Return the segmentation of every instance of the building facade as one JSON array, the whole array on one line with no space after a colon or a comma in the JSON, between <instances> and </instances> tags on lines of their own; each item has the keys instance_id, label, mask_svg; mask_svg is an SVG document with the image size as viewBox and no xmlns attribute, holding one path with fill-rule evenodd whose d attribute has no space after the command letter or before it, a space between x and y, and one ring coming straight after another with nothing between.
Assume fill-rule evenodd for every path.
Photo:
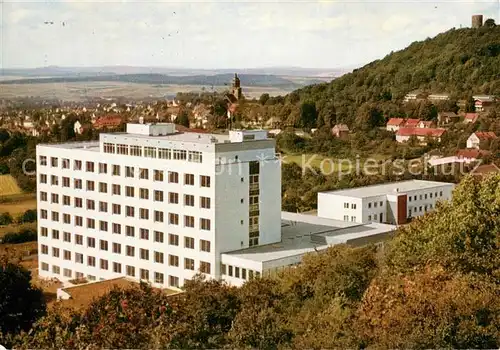
<instances>
[{"instance_id":1,"label":"building facade","mask_svg":"<svg viewBox=\"0 0 500 350\"><path fill-rule=\"evenodd\" d=\"M360 223L366 223L377 222L398 225L406 223L409 218L420 216L434 209L438 201L451 199L452 192L454 185L450 183L446 183L417 180L411 180L337 191L318 193L318 216L338 220Z\"/></svg>"},{"instance_id":2,"label":"building facade","mask_svg":"<svg viewBox=\"0 0 500 350\"><path fill-rule=\"evenodd\" d=\"M37 177L39 271L41 277L69 280L83 278L90 280L108 279L123 276L145 280L158 287L180 287L198 271L215 278L220 278L220 257L222 253L281 241L280 200L281 183L280 164L275 159L275 144L265 131L230 131L229 135L217 135L176 132L174 124L128 124L126 133L101 134L99 142L37 145Z\"/></svg>"}]
</instances>

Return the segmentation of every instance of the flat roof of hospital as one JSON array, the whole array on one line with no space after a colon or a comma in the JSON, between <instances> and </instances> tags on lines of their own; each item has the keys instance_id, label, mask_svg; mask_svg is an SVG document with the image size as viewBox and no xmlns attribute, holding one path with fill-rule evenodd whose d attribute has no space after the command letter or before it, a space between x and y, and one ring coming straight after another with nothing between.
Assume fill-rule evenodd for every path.
<instances>
[{"instance_id":1,"label":"flat roof of hospital","mask_svg":"<svg viewBox=\"0 0 500 350\"><path fill-rule=\"evenodd\" d=\"M362 238L372 237L393 231L397 226L377 223L363 224L323 218L313 215L282 212L282 241L278 243L244 249L222 254L258 262L264 262L282 259L325 249L332 245L345 243Z\"/></svg>"},{"instance_id":2,"label":"flat roof of hospital","mask_svg":"<svg viewBox=\"0 0 500 350\"><path fill-rule=\"evenodd\" d=\"M448 185L453 186L455 185L451 183L421 180L408 180L406 181L402 181L383 184L341 190L320 192L320 194L327 194L351 197L365 198L398 193L403 193L411 191L431 189Z\"/></svg>"}]
</instances>

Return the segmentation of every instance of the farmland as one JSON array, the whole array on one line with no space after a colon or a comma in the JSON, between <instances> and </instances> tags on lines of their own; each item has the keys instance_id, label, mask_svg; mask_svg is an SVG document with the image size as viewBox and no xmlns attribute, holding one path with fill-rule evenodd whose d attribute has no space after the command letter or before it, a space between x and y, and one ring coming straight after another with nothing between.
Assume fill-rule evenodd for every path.
<instances>
[{"instance_id":1,"label":"farmland","mask_svg":"<svg viewBox=\"0 0 500 350\"><path fill-rule=\"evenodd\" d=\"M3 196L8 196L18 194L22 192L15 180L11 175L0 175L0 197Z\"/></svg>"}]
</instances>

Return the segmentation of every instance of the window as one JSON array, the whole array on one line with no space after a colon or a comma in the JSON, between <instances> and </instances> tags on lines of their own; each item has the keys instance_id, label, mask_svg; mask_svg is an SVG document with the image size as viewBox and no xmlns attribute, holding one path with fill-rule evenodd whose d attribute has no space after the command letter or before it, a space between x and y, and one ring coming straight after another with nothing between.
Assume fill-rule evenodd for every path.
<instances>
[{"instance_id":1,"label":"window","mask_svg":"<svg viewBox=\"0 0 500 350\"><path fill-rule=\"evenodd\" d=\"M427 199L428 195L426 193L424 196L424 199Z\"/></svg>"},{"instance_id":2,"label":"window","mask_svg":"<svg viewBox=\"0 0 500 350\"><path fill-rule=\"evenodd\" d=\"M141 228L140 231L140 239L149 240L149 230L147 229Z\"/></svg>"},{"instance_id":3,"label":"window","mask_svg":"<svg viewBox=\"0 0 500 350\"><path fill-rule=\"evenodd\" d=\"M140 219L145 219L145 220L149 219L149 210L144 208L140 208Z\"/></svg>"},{"instance_id":4,"label":"window","mask_svg":"<svg viewBox=\"0 0 500 350\"><path fill-rule=\"evenodd\" d=\"M184 247L186 248L193 249L194 249L194 238L190 237L185 237L184 241L185 241Z\"/></svg>"},{"instance_id":5,"label":"window","mask_svg":"<svg viewBox=\"0 0 500 350\"><path fill-rule=\"evenodd\" d=\"M121 264L119 263L113 262L113 272L117 273L121 273Z\"/></svg>"},{"instance_id":6,"label":"window","mask_svg":"<svg viewBox=\"0 0 500 350\"><path fill-rule=\"evenodd\" d=\"M99 185L99 192L102 193L107 193L107 183L100 182Z\"/></svg>"},{"instance_id":7,"label":"window","mask_svg":"<svg viewBox=\"0 0 500 350\"><path fill-rule=\"evenodd\" d=\"M178 246L179 244L179 236L175 234L170 234L168 235L169 237L169 245Z\"/></svg>"},{"instance_id":8,"label":"window","mask_svg":"<svg viewBox=\"0 0 500 350\"><path fill-rule=\"evenodd\" d=\"M99 163L99 173L104 174L108 173L107 172L107 164L105 163Z\"/></svg>"},{"instance_id":9,"label":"window","mask_svg":"<svg viewBox=\"0 0 500 350\"><path fill-rule=\"evenodd\" d=\"M68 177L62 177L62 186L65 187L70 187L70 178Z\"/></svg>"},{"instance_id":10,"label":"window","mask_svg":"<svg viewBox=\"0 0 500 350\"><path fill-rule=\"evenodd\" d=\"M145 146L144 149L144 157L151 158L156 158L156 148L154 147Z\"/></svg>"},{"instance_id":11,"label":"window","mask_svg":"<svg viewBox=\"0 0 500 350\"><path fill-rule=\"evenodd\" d=\"M174 266L178 267L179 265L179 257L174 255L169 255L169 264L170 266Z\"/></svg>"},{"instance_id":12,"label":"window","mask_svg":"<svg viewBox=\"0 0 500 350\"><path fill-rule=\"evenodd\" d=\"M177 172L173 172L169 171L168 174L168 179L169 183L178 183L179 181L179 177Z\"/></svg>"},{"instance_id":13,"label":"window","mask_svg":"<svg viewBox=\"0 0 500 350\"><path fill-rule=\"evenodd\" d=\"M74 179L74 188L77 189L82 189L83 187L83 183L81 179Z\"/></svg>"},{"instance_id":14,"label":"window","mask_svg":"<svg viewBox=\"0 0 500 350\"><path fill-rule=\"evenodd\" d=\"M190 206L194 207L194 197L193 195L189 195L185 194L184 197L184 205L186 206Z\"/></svg>"},{"instance_id":15,"label":"window","mask_svg":"<svg viewBox=\"0 0 500 350\"><path fill-rule=\"evenodd\" d=\"M189 216L185 215L184 218L184 226L187 227L194 227L194 218L193 216Z\"/></svg>"},{"instance_id":16,"label":"window","mask_svg":"<svg viewBox=\"0 0 500 350\"><path fill-rule=\"evenodd\" d=\"M155 283L159 284L163 284L164 282L164 277L163 273L156 272L154 273L155 279Z\"/></svg>"},{"instance_id":17,"label":"window","mask_svg":"<svg viewBox=\"0 0 500 350\"><path fill-rule=\"evenodd\" d=\"M61 161L62 165L61 163L63 169L69 169L70 167L70 160L66 158L62 158L62 163Z\"/></svg>"},{"instance_id":18,"label":"window","mask_svg":"<svg viewBox=\"0 0 500 350\"><path fill-rule=\"evenodd\" d=\"M163 243L164 241L164 233L159 231L154 231L154 241L159 243Z\"/></svg>"},{"instance_id":19,"label":"window","mask_svg":"<svg viewBox=\"0 0 500 350\"><path fill-rule=\"evenodd\" d=\"M112 252L116 254L121 254L121 244L117 243L113 243L112 246Z\"/></svg>"},{"instance_id":20,"label":"window","mask_svg":"<svg viewBox=\"0 0 500 350\"><path fill-rule=\"evenodd\" d=\"M420 200L424 199L422 197L424 196L420 195L419 196L419 200Z\"/></svg>"},{"instance_id":21,"label":"window","mask_svg":"<svg viewBox=\"0 0 500 350\"><path fill-rule=\"evenodd\" d=\"M163 159L171 159L171 150L169 149L163 148L159 148L158 151L158 158Z\"/></svg>"},{"instance_id":22,"label":"window","mask_svg":"<svg viewBox=\"0 0 500 350\"><path fill-rule=\"evenodd\" d=\"M86 164L86 171L89 172L94 172L94 164L93 162L87 161Z\"/></svg>"},{"instance_id":23,"label":"window","mask_svg":"<svg viewBox=\"0 0 500 350\"><path fill-rule=\"evenodd\" d=\"M95 210L95 201L93 200L88 199L87 202L87 209L90 210Z\"/></svg>"},{"instance_id":24,"label":"window","mask_svg":"<svg viewBox=\"0 0 500 350\"><path fill-rule=\"evenodd\" d=\"M179 223L179 218L178 214L173 213L169 213L169 224L174 225L178 225Z\"/></svg>"},{"instance_id":25,"label":"window","mask_svg":"<svg viewBox=\"0 0 500 350\"><path fill-rule=\"evenodd\" d=\"M355 216L351 216L351 222L355 222L356 221L356 217Z\"/></svg>"},{"instance_id":26,"label":"window","mask_svg":"<svg viewBox=\"0 0 500 350\"><path fill-rule=\"evenodd\" d=\"M112 230L113 234L121 234L121 224L113 223L112 226Z\"/></svg>"},{"instance_id":27,"label":"window","mask_svg":"<svg viewBox=\"0 0 500 350\"><path fill-rule=\"evenodd\" d=\"M125 169L125 177L132 178L134 177L134 167L126 166Z\"/></svg>"},{"instance_id":28,"label":"window","mask_svg":"<svg viewBox=\"0 0 500 350\"><path fill-rule=\"evenodd\" d=\"M51 213L51 217L52 221L54 221L58 222L59 220L59 213L54 211L52 212Z\"/></svg>"},{"instance_id":29,"label":"window","mask_svg":"<svg viewBox=\"0 0 500 350\"><path fill-rule=\"evenodd\" d=\"M233 277L240 278L240 269L239 267L235 267L234 272L235 272L234 274L235 276Z\"/></svg>"},{"instance_id":30,"label":"window","mask_svg":"<svg viewBox=\"0 0 500 350\"><path fill-rule=\"evenodd\" d=\"M211 199L208 197L200 197L200 204L201 208L210 209L211 205Z\"/></svg>"},{"instance_id":31,"label":"window","mask_svg":"<svg viewBox=\"0 0 500 350\"><path fill-rule=\"evenodd\" d=\"M211 248L211 246L210 241L205 240L201 239L200 242L200 250L206 252L210 252Z\"/></svg>"},{"instance_id":32,"label":"window","mask_svg":"<svg viewBox=\"0 0 500 350\"><path fill-rule=\"evenodd\" d=\"M409 199L409 203L410 202L412 201L412 197L410 195L408 199Z\"/></svg>"},{"instance_id":33,"label":"window","mask_svg":"<svg viewBox=\"0 0 500 350\"><path fill-rule=\"evenodd\" d=\"M64 276L70 278L72 277L72 270L65 268L64 267L63 272Z\"/></svg>"},{"instance_id":34,"label":"window","mask_svg":"<svg viewBox=\"0 0 500 350\"><path fill-rule=\"evenodd\" d=\"M127 265L126 268L126 275L134 277L135 275L135 267Z\"/></svg>"},{"instance_id":35,"label":"window","mask_svg":"<svg viewBox=\"0 0 500 350\"><path fill-rule=\"evenodd\" d=\"M140 251L140 259L145 260L149 260L149 250L141 248Z\"/></svg>"},{"instance_id":36,"label":"window","mask_svg":"<svg viewBox=\"0 0 500 350\"><path fill-rule=\"evenodd\" d=\"M187 185L194 185L194 175L192 174L184 174L184 184Z\"/></svg>"},{"instance_id":37,"label":"window","mask_svg":"<svg viewBox=\"0 0 500 350\"><path fill-rule=\"evenodd\" d=\"M149 190L144 188L140 188L140 199L149 199Z\"/></svg>"},{"instance_id":38,"label":"window","mask_svg":"<svg viewBox=\"0 0 500 350\"><path fill-rule=\"evenodd\" d=\"M116 151L117 149L117 154L126 155L128 155L128 145L124 144L117 144Z\"/></svg>"},{"instance_id":39,"label":"window","mask_svg":"<svg viewBox=\"0 0 500 350\"><path fill-rule=\"evenodd\" d=\"M160 170L154 170L154 181L164 181L164 172Z\"/></svg>"},{"instance_id":40,"label":"window","mask_svg":"<svg viewBox=\"0 0 500 350\"><path fill-rule=\"evenodd\" d=\"M40 175L39 179L40 183L45 184L47 183L47 175L45 174L40 174ZM63 182L63 187L64 185L64 180Z\"/></svg>"},{"instance_id":41,"label":"window","mask_svg":"<svg viewBox=\"0 0 500 350\"><path fill-rule=\"evenodd\" d=\"M201 163L202 161L202 153L198 151L189 151L188 154L188 161L197 163Z\"/></svg>"},{"instance_id":42,"label":"window","mask_svg":"<svg viewBox=\"0 0 500 350\"><path fill-rule=\"evenodd\" d=\"M354 204L351 204L351 209L356 209L356 204L352 203Z\"/></svg>"},{"instance_id":43,"label":"window","mask_svg":"<svg viewBox=\"0 0 500 350\"><path fill-rule=\"evenodd\" d=\"M75 244L79 245L83 245L83 236L78 234L75 234Z\"/></svg>"},{"instance_id":44,"label":"window","mask_svg":"<svg viewBox=\"0 0 500 350\"><path fill-rule=\"evenodd\" d=\"M126 236L130 237L134 237L135 235L135 228L132 226L126 226Z\"/></svg>"},{"instance_id":45,"label":"window","mask_svg":"<svg viewBox=\"0 0 500 350\"><path fill-rule=\"evenodd\" d=\"M194 259L186 258L184 260L184 269L190 270L194 270Z\"/></svg>"},{"instance_id":46,"label":"window","mask_svg":"<svg viewBox=\"0 0 500 350\"><path fill-rule=\"evenodd\" d=\"M75 160L73 166L73 170L82 170L82 161L78 160Z\"/></svg>"},{"instance_id":47,"label":"window","mask_svg":"<svg viewBox=\"0 0 500 350\"><path fill-rule=\"evenodd\" d=\"M169 203L173 204L177 204L178 202L178 193L170 192L169 193Z\"/></svg>"},{"instance_id":48,"label":"window","mask_svg":"<svg viewBox=\"0 0 500 350\"><path fill-rule=\"evenodd\" d=\"M53 247L52 250L52 255L53 257L57 257L57 259L60 255L60 251L59 248L57 248Z\"/></svg>"},{"instance_id":49,"label":"window","mask_svg":"<svg viewBox=\"0 0 500 350\"><path fill-rule=\"evenodd\" d=\"M40 200L43 201L47 201L47 192L45 192L41 191L40 194Z\"/></svg>"},{"instance_id":50,"label":"window","mask_svg":"<svg viewBox=\"0 0 500 350\"><path fill-rule=\"evenodd\" d=\"M58 183L58 177L54 175L52 175L51 178L51 185L56 185L57 187Z\"/></svg>"},{"instance_id":51,"label":"window","mask_svg":"<svg viewBox=\"0 0 500 350\"><path fill-rule=\"evenodd\" d=\"M48 215L48 214L47 210L43 209L40 210L41 219L47 219Z\"/></svg>"},{"instance_id":52,"label":"window","mask_svg":"<svg viewBox=\"0 0 500 350\"><path fill-rule=\"evenodd\" d=\"M433 193L431 193L429 194L430 198L433 198Z\"/></svg>"},{"instance_id":53,"label":"window","mask_svg":"<svg viewBox=\"0 0 500 350\"><path fill-rule=\"evenodd\" d=\"M64 260L71 260L71 251L65 250L63 252L63 256Z\"/></svg>"},{"instance_id":54,"label":"window","mask_svg":"<svg viewBox=\"0 0 500 350\"><path fill-rule=\"evenodd\" d=\"M91 218L87 218L87 228L91 229L95 229L95 220Z\"/></svg>"},{"instance_id":55,"label":"window","mask_svg":"<svg viewBox=\"0 0 500 350\"><path fill-rule=\"evenodd\" d=\"M126 206L126 216L129 217L134 217L135 215L135 211L134 207L128 206Z\"/></svg>"},{"instance_id":56,"label":"window","mask_svg":"<svg viewBox=\"0 0 500 350\"><path fill-rule=\"evenodd\" d=\"M200 229L205 230L210 230L210 219L201 218L200 221Z\"/></svg>"},{"instance_id":57,"label":"window","mask_svg":"<svg viewBox=\"0 0 500 350\"><path fill-rule=\"evenodd\" d=\"M202 261L200 261L200 272L208 274L212 273L211 272L211 268L210 263Z\"/></svg>"},{"instance_id":58,"label":"window","mask_svg":"<svg viewBox=\"0 0 500 350\"><path fill-rule=\"evenodd\" d=\"M139 178L142 179L147 179L145 180L149 179L149 170L144 168L140 168L139 171Z\"/></svg>"},{"instance_id":59,"label":"window","mask_svg":"<svg viewBox=\"0 0 500 350\"><path fill-rule=\"evenodd\" d=\"M103 270L108 270L109 266L108 268L108 261L104 259L100 259L100 268Z\"/></svg>"},{"instance_id":60,"label":"window","mask_svg":"<svg viewBox=\"0 0 500 350\"><path fill-rule=\"evenodd\" d=\"M71 204L71 200L70 198L72 197L65 195L63 195L63 205L68 206Z\"/></svg>"},{"instance_id":61,"label":"window","mask_svg":"<svg viewBox=\"0 0 500 350\"><path fill-rule=\"evenodd\" d=\"M59 203L59 198L58 194L56 194L52 193L51 196L51 203L57 203L55 204Z\"/></svg>"},{"instance_id":62,"label":"window","mask_svg":"<svg viewBox=\"0 0 500 350\"><path fill-rule=\"evenodd\" d=\"M247 276L247 270L244 268L241 269L242 274L241 277L246 280Z\"/></svg>"},{"instance_id":63,"label":"window","mask_svg":"<svg viewBox=\"0 0 500 350\"><path fill-rule=\"evenodd\" d=\"M45 156L40 156L39 159L40 165L45 166L47 165L47 157Z\"/></svg>"},{"instance_id":64,"label":"window","mask_svg":"<svg viewBox=\"0 0 500 350\"><path fill-rule=\"evenodd\" d=\"M44 271L48 271L49 269L49 265L47 263L43 262L41 264L41 269Z\"/></svg>"},{"instance_id":65,"label":"window","mask_svg":"<svg viewBox=\"0 0 500 350\"><path fill-rule=\"evenodd\" d=\"M155 210L154 213L154 221L157 222L164 222L164 213L161 211L159 211Z\"/></svg>"},{"instance_id":66,"label":"window","mask_svg":"<svg viewBox=\"0 0 500 350\"><path fill-rule=\"evenodd\" d=\"M371 221L372 219L371 215L368 215L368 221Z\"/></svg>"},{"instance_id":67,"label":"window","mask_svg":"<svg viewBox=\"0 0 500 350\"><path fill-rule=\"evenodd\" d=\"M117 176L121 175L120 174L120 166L118 165L112 165L112 175Z\"/></svg>"},{"instance_id":68,"label":"window","mask_svg":"<svg viewBox=\"0 0 500 350\"><path fill-rule=\"evenodd\" d=\"M349 208L349 203L344 202L344 208L347 209Z\"/></svg>"},{"instance_id":69,"label":"window","mask_svg":"<svg viewBox=\"0 0 500 350\"><path fill-rule=\"evenodd\" d=\"M103 149L104 153L115 153L115 145L111 143L103 143Z\"/></svg>"},{"instance_id":70,"label":"window","mask_svg":"<svg viewBox=\"0 0 500 350\"><path fill-rule=\"evenodd\" d=\"M383 206L383 202L381 200L380 202L380 206L382 207Z\"/></svg>"},{"instance_id":71,"label":"window","mask_svg":"<svg viewBox=\"0 0 500 350\"><path fill-rule=\"evenodd\" d=\"M41 236L46 237L48 236L48 229L45 227L41 227Z\"/></svg>"},{"instance_id":72,"label":"window","mask_svg":"<svg viewBox=\"0 0 500 350\"><path fill-rule=\"evenodd\" d=\"M135 145L131 145L130 148L130 155L133 156L142 156L142 150L141 146Z\"/></svg>"},{"instance_id":73,"label":"window","mask_svg":"<svg viewBox=\"0 0 500 350\"><path fill-rule=\"evenodd\" d=\"M92 256L88 256L87 261L87 265L93 267L95 267L96 263L96 258Z\"/></svg>"},{"instance_id":74,"label":"window","mask_svg":"<svg viewBox=\"0 0 500 350\"><path fill-rule=\"evenodd\" d=\"M163 264L164 262L164 254L161 252L156 252L155 250L154 255L154 261L155 263L159 263Z\"/></svg>"},{"instance_id":75,"label":"window","mask_svg":"<svg viewBox=\"0 0 500 350\"><path fill-rule=\"evenodd\" d=\"M441 191L440 190L439 196L442 197L443 196L443 192Z\"/></svg>"},{"instance_id":76,"label":"window","mask_svg":"<svg viewBox=\"0 0 500 350\"><path fill-rule=\"evenodd\" d=\"M231 276L232 278L233 274L233 266L229 265L228 266L228 276Z\"/></svg>"},{"instance_id":77,"label":"window","mask_svg":"<svg viewBox=\"0 0 500 350\"><path fill-rule=\"evenodd\" d=\"M135 248L136 247L132 246L127 245L126 248L126 255L130 257L134 257L135 255Z\"/></svg>"},{"instance_id":78,"label":"window","mask_svg":"<svg viewBox=\"0 0 500 350\"><path fill-rule=\"evenodd\" d=\"M100 201L99 204L99 211L101 212L105 212L105 214L108 210L108 204L109 203Z\"/></svg>"},{"instance_id":79,"label":"window","mask_svg":"<svg viewBox=\"0 0 500 350\"><path fill-rule=\"evenodd\" d=\"M121 205L119 204L112 204L112 210L113 214L120 215L121 213Z\"/></svg>"},{"instance_id":80,"label":"window","mask_svg":"<svg viewBox=\"0 0 500 350\"><path fill-rule=\"evenodd\" d=\"M87 246L90 248L95 248L95 238L89 237L87 239Z\"/></svg>"},{"instance_id":81,"label":"window","mask_svg":"<svg viewBox=\"0 0 500 350\"><path fill-rule=\"evenodd\" d=\"M348 215L344 215L344 221L349 221L349 216Z\"/></svg>"},{"instance_id":82,"label":"window","mask_svg":"<svg viewBox=\"0 0 500 350\"><path fill-rule=\"evenodd\" d=\"M68 232L63 232L63 241L66 242L71 242L71 234Z\"/></svg>"},{"instance_id":83,"label":"window","mask_svg":"<svg viewBox=\"0 0 500 350\"><path fill-rule=\"evenodd\" d=\"M200 183L201 187L210 187L210 178L209 176L205 176L201 175L200 178Z\"/></svg>"},{"instance_id":84,"label":"window","mask_svg":"<svg viewBox=\"0 0 500 350\"><path fill-rule=\"evenodd\" d=\"M187 154L186 150L173 150L173 159L176 160L186 160L187 156Z\"/></svg>"},{"instance_id":85,"label":"window","mask_svg":"<svg viewBox=\"0 0 500 350\"><path fill-rule=\"evenodd\" d=\"M86 183L86 187L87 191L93 191L95 190L95 186L93 185L95 185L94 181L87 181Z\"/></svg>"},{"instance_id":86,"label":"window","mask_svg":"<svg viewBox=\"0 0 500 350\"><path fill-rule=\"evenodd\" d=\"M58 167L58 158L54 157L51 157L51 167Z\"/></svg>"},{"instance_id":87,"label":"window","mask_svg":"<svg viewBox=\"0 0 500 350\"><path fill-rule=\"evenodd\" d=\"M173 287L179 287L179 279L178 277L169 275L169 285Z\"/></svg>"},{"instance_id":88,"label":"window","mask_svg":"<svg viewBox=\"0 0 500 350\"><path fill-rule=\"evenodd\" d=\"M370 203L372 202L368 203L368 208L371 208L372 207L372 203Z\"/></svg>"},{"instance_id":89,"label":"window","mask_svg":"<svg viewBox=\"0 0 500 350\"><path fill-rule=\"evenodd\" d=\"M149 280L149 270L141 269L140 270L140 279L145 280Z\"/></svg>"},{"instance_id":90,"label":"window","mask_svg":"<svg viewBox=\"0 0 500 350\"><path fill-rule=\"evenodd\" d=\"M100 240L100 250L107 251L108 251L108 242L104 240Z\"/></svg>"},{"instance_id":91,"label":"window","mask_svg":"<svg viewBox=\"0 0 500 350\"><path fill-rule=\"evenodd\" d=\"M163 191L157 190L155 190L154 193L154 200L156 201L163 202L164 198L164 196Z\"/></svg>"},{"instance_id":92,"label":"window","mask_svg":"<svg viewBox=\"0 0 500 350\"><path fill-rule=\"evenodd\" d=\"M108 222L104 221L99 221L99 225L100 231L108 232L106 231L108 231Z\"/></svg>"},{"instance_id":93,"label":"window","mask_svg":"<svg viewBox=\"0 0 500 350\"><path fill-rule=\"evenodd\" d=\"M55 274L60 274L60 267L55 265L53 265L52 268L52 272Z\"/></svg>"},{"instance_id":94,"label":"window","mask_svg":"<svg viewBox=\"0 0 500 350\"><path fill-rule=\"evenodd\" d=\"M126 190L125 192L127 197L134 197L134 187L130 186L125 186Z\"/></svg>"}]
</instances>

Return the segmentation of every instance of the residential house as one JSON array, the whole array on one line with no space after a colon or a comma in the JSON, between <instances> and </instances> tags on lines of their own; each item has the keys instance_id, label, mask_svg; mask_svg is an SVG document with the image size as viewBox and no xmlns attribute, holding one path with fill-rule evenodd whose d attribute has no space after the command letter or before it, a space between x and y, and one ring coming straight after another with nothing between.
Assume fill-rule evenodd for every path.
<instances>
[{"instance_id":1,"label":"residential house","mask_svg":"<svg viewBox=\"0 0 500 350\"><path fill-rule=\"evenodd\" d=\"M419 128L434 128L436 126L434 122L435 121L420 121L417 126Z\"/></svg>"},{"instance_id":2,"label":"residential house","mask_svg":"<svg viewBox=\"0 0 500 350\"><path fill-rule=\"evenodd\" d=\"M406 121L402 118L392 118L387 122L386 129L387 131L391 131L395 132L399 130L400 128L404 126L405 122Z\"/></svg>"},{"instance_id":3,"label":"residential house","mask_svg":"<svg viewBox=\"0 0 500 350\"><path fill-rule=\"evenodd\" d=\"M462 160L467 163L475 162L483 156L490 154L490 152L477 149L461 149L457 151L456 156L458 159Z\"/></svg>"},{"instance_id":4,"label":"residential house","mask_svg":"<svg viewBox=\"0 0 500 350\"><path fill-rule=\"evenodd\" d=\"M350 130L349 129L347 125L343 124L336 124L332 129L332 135L338 138L343 139L347 139Z\"/></svg>"},{"instance_id":5,"label":"residential house","mask_svg":"<svg viewBox=\"0 0 500 350\"><path fill-rule=\"evenodd\" d=\"M416 119L410 118L405 121L404 127L407 128L413 128L417 127L420 121L420 119Z\"/></svg>"},{"instance_id":6,"label":"residential house","mask_svg":"<svg viewBox=\"0 0 500 350\"><path fill-rule=\"evenodd\" d=\"M122 122L122 118L120 116L116 115L108 115L97 119L94 123L93 125L95 129L109 129L116 128L120 126Z\"/></svg>"},{"instance_id":7,"label":"residential house","mask_svg":"<svg viewBox=\"0 0 500 350\"><path fill-rule=\"evenodd\" d=\"M444 94L445 93L441 94L431 94L426 98L431 101L444 101L449 100L449 94Z\"/></svg>"},{"instance_id":8,"label":"residential house","mask_svg":"<svg viewBox=\"0 0 500 350\"><path fill-rule=\"evenodd\" d=\"M494 102L492 101L486 101L476 100L474 104L475 108L475 111L480 112L484 112L491 108L494 104Z\"/></svg>"},{"instance_id":9,"label":"residential house","mask_svg":"<svg viewBox=\"0 0 500 350\"><path fill-rule=\"evenodd\" d=\"M464 123L468 124L470 123L474 123L478 120L479 116L479 114L477 113L466 113L466 114L464 118Z\"/></svg>"},{"instance_id":10,"label":"residential house","mask_svg":"<svg viewBox=\"0 0 500 350\"><path fill-rule=\"evenodd\" d=\"M430 138L440 142L442 136L447 130L440 128L400 128L396 133L396 141L401 143L409 140L414 135L421 144L427 144L427 139Z\"/></svg>"},{"instance_id":11,"label":"residential house","mask_svg":"<svg viewBox=\"0 0 500 350\"><path fill-rule=\"evenodd\" d=\"M438 113L438 124L440 125L454 123L458 121L459 120L459 116L456 113L452 112L442 112Z\"/></svg>"},{"instance_id":12,"label":"residential house","mask_svg":"<svg viewBox=\"0 0 500 350\"><path fill-rule=\"evenodd\" d=\"M467 148L470 148L481 149L481 142L492 140L497 138L496 134L493 132L479 132L479 131L470 135L467 141Z\"/></svg>"},{"instance_id":13,"label":"residential house","mask_svg":"<svg viewBox=\"0 0 500 350\"><path fill-rule=\"evenodd\" d=\"M473 175L483 177L487 176L491 174L496 174L500 173L500 168L494 164L482 164L484 165L480 165L472 170L471 173Z\"/></svg>"}]
</instances>

